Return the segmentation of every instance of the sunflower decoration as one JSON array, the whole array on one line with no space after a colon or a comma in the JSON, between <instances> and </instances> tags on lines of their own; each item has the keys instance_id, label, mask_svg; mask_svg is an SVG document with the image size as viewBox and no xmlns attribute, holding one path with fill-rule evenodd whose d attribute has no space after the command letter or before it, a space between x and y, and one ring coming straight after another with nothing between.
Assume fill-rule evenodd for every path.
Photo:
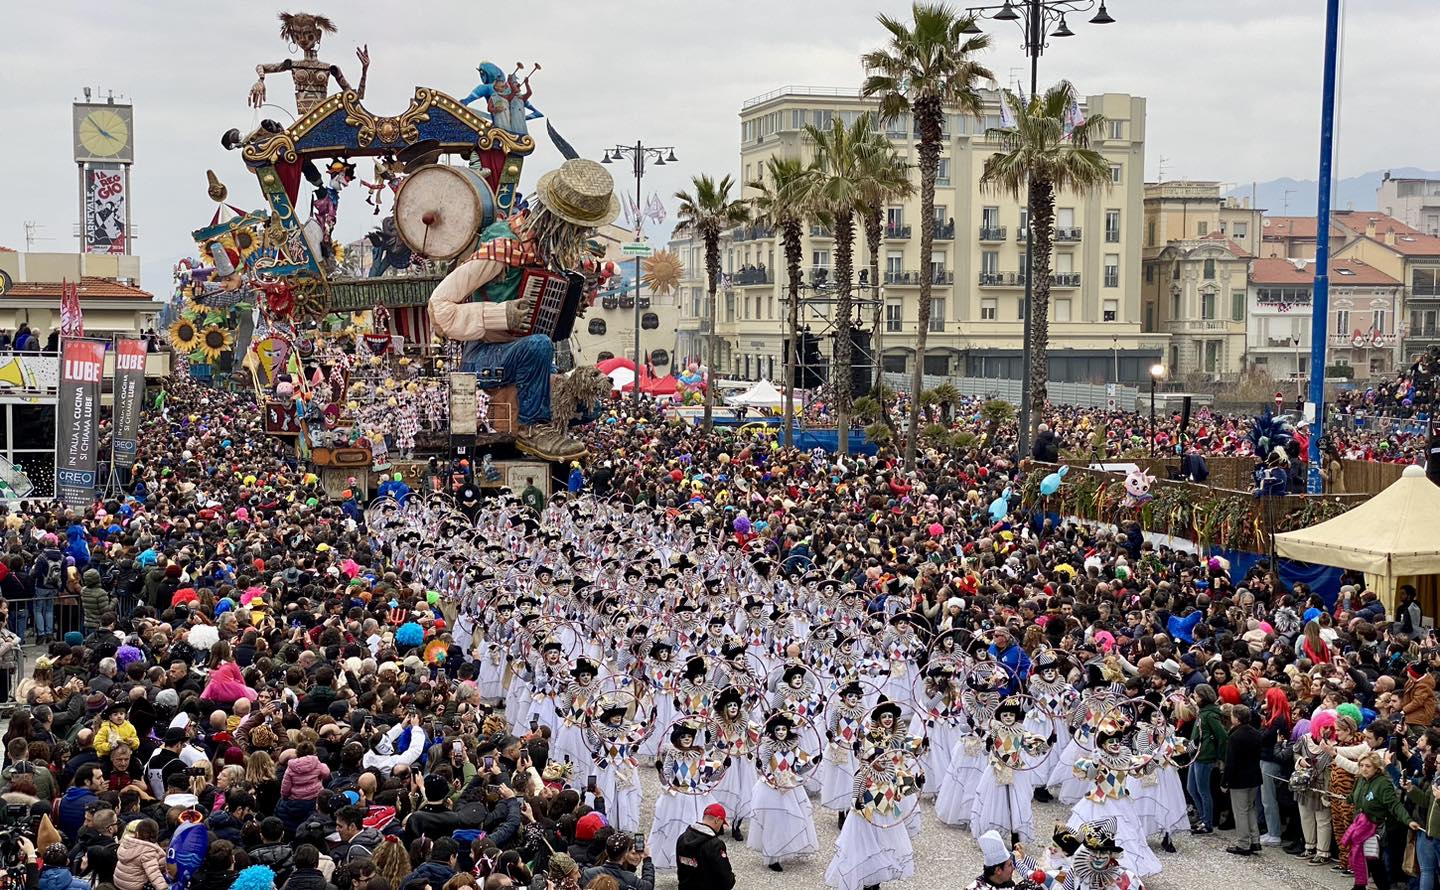
<instances>
[{"instance_id":1,"label":"sunflower decoration","mask_svg":"<svg viewBox=\"0 0 1440 890\"><path fill-rule=\"evenodd\" d=\"M212 324L201 330L199 339L198 350L206 362L215 363L221 354L233 347L233 339L229 330L218 325Z\"/></svg>"},{"instance_id":2,"label":"sunflower decoration","mask_svg":"<svg viewBox=\"0 0 1440 890\"><path fill-rule=\"evenodd\" d=\"M664 296L677 291L683 272L683 266L677 254L669 250L661 250L656 252L649 258L643 261L643 282L653 293Z\"/></svg>"},{"instance_id":3,"label":"sunflower decoration","mask_svg":"<svg viewBox=\"0 0 1440 890\"><path fill-rule=\"evenodd\" d=\"M187 354L198 348L200 344L200 328L191 318L181 317L172 324L169 329L169 337L172 345L177 353Z\"/></svg>"}]
</instances>

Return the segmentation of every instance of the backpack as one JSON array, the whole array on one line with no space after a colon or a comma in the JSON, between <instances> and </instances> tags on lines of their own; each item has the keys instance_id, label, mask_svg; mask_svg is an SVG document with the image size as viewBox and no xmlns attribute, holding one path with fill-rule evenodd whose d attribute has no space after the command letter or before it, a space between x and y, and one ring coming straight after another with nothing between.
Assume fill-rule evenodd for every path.
<instances>
[{"instance_id":1,"label":"backpack","mask_svg":"<svg viewBox=\"0 0 1440 890\"><path fill-rule=\"evenodd\" d=\"M59 591L63 586L63 560L47 560L47 568L42 585L46 590Z\"/></svg>"}]
</instances>

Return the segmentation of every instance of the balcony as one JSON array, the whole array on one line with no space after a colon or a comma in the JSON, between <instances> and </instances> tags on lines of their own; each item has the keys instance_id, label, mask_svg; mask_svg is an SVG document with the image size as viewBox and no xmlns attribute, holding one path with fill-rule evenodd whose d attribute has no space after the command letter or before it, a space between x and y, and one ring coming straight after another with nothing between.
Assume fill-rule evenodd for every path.
<instances>
[{"instance_id":1,"label":"balcony","mask_svg":"<svg viewBox=\"0 0 1440 890\"><path fill-rule=\"evenodd\" d=\"M1104 287L1109 288L1115 288L1119 286L1119 278L1118 273L1111 273L1107 272L1104 276L1103 283Z\"/></svg>"},{"instance_id":2,"label":"balcony","mask_svg":"<svg viewBox=\"0 0 1440 890\"><path fill-rule=\"evenodd\" d=\"M1234 328L1242 331L1244 323L1217 319L1193 319L1191 320L1171 320L1168 325L1172 332L1201 332L1212 331L1229 332Z\"/></svg>"},{"instance_id":3,"label":"balcony","mask_svg":"<svg viewBox=\"0 0 1440 890\"><path fill-rule=\"evenodd\" d=\"M1106 229L1105 234L1105 243L1120 243L1120 233L1118 229Z\"/></svg>"},{"instance_id":4,"label":"balcony","mask_svg":"<svg viewBox=\"0 0 1440 890\"><path fill-rule=\"evenodd\" d=\"M917 270L886 270L883 274L883 280L885 285L912 286L920 286L928 273L930 284L945 286L954 284L954 272L946 269L934 269L927 273Z\"/></svg>"},{"instance_id":5,"label":"balcony","mask_svg":"<svg viewBox=\"0 0 1440 890\"><path fill-rule=\"evenodd\" d=\"M1081 227L1057 227L1054 231L1054 242L1059 243L1072 243L1081 241Z\"/></svg>"},{"instance_id":6,"label":"balcony","mask_svg":"<svg viewBox=\"0 0 1440 890\"><path fill-rule=\"evenodd\" d=\"M953 221L943 222L936 220L933 230L933 236L935 240L953 240L955 233L955 225Z\"/></svg>"},{"instance_id":7,"label":"balcony","mask_svg":"<svg viewBox=\"0 0 1440 890\"><path fill-rule=\"evenodd\" d=\"M738 227L732 233L732 240L738 242L754 240L766 240L772 238L775 232L772 227L760 225Z\"/></svg>"},{"instance_id":8,"label":"balcony","mask_svg":"<svg viewBox=\"0 0 1440 890\"><path fill-rule=\"evenodd\" d=\"M821 225L810 225L810 236L817 238L834 238L833 231L830 227Z\"/></svg>"},{"instance_id":9,"label":"balcony","mask_svg":"<svg viewBox=\"0 0 1440 890\"><path fill-rule=\"evenodd\" d=\"M771 284L774 280L773 272L765 267L746 266L732 274L732 284L736 286L749 286Z\"/></svg>"},{"instance_id":10,"label":"balcony","mask_svg":"<svg viewBox=\"0 0 1440 890\"><path fill-rule=\"evenodd\" d=\"M993 227L987 228L982 226L979 230L978 238L982 242L998 242L1006 240L1007 234L1007 228L1003 226Z\"/></svg>"},{"instance_id":11,"label":"balcony","mask_svg":"<svg viewBox=\"0 0 1440 890\"><path fill-rule=\"evenodd\" d=\"M907 224L887 224L884 231L884 238L892 240L903 240L912 238L912 227Z\"/></svg>"},{"instance_id":12,"label":"balcony","mask_svg":"<svg viewBox=\"0 0 1440 890\"><path fill-rule=\"evenodd\" d=\"M1070 273L1055 273L1050 276L1051 287L1068 288L1075 288L1080 286L1081 280L1081 273L1072 272Z\"/></svg>"},{"instance_id":13,"label":"balcony","mask_svg":"<svg viewBox=\"0 0 1440 890\"><path fill-rule=\"evenodd\" d=\"M1009 272L982 272L978 274L978 285L982 287L1024 287L1024 274Z\"/></svg>"}]
</instances>

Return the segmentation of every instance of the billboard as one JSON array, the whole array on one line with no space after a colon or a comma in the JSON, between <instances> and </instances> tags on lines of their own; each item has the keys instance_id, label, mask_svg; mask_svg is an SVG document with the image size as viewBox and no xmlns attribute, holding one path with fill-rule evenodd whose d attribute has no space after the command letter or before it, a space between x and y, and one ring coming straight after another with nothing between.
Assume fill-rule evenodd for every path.
<instances>
[{"instance_id":1,"label":"billboard","mask_svg":"<svg viewBox=\"0 0 1440 890\"><path fill-rule=\"evenodd\" d=\"M98 479L98 428L101 384L106 344L101 340L65 339L62 344L60 387L57 405L56 490L58 499L67 506L83 509L92 503Z\"/></svg>"},{"instance_id":2,"label":"billboard","mask_svg":"<svg viewBox=\"0 0 1440 890\"><path fill-rule=\"evenodd\" d=\"M116 351L114 390L114 425L112 460L116 467L130 468L135 462L145 383L146 345L141 339L118 338L115 343Z\"/></svg>"},{"instance_id":3,"label":"billboard","mask_svg":"<svg viewBox=\"0 0 1440 890\"><path fill-rule=\"evenodd\" d=\"M119 164L90 164L85 171L84 214L84 253L123 254L128 252L126 198L126 174Z\"/></svg>"}]
</instances>

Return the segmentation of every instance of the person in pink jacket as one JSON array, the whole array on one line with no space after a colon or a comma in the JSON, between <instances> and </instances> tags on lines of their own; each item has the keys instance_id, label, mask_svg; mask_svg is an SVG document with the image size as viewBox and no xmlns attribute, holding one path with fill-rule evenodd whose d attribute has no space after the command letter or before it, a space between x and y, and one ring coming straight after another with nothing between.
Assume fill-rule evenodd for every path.
<instances>
[{"instance_id":1,"label":"person in pink jacket","mask_svg":"<svg viewBox=\"0 0 1440 890\"><path fill-rule=\"evenodd\" d=\"M169 873L167 869L166 850L158 844L158 827L156 821L146 818L134 823L119 843L113 880L116 890L169 890Z\"/></svg>"},{"instance_id":2,"label":"person in pink jacket","mask_svg":"<svg viewBox=\"0 0 1440 890\"><path fill-rule=\"evenodd\" d=\"M294 750L294 756L287 760L281 759L285 766L281 784L281 798L276 809L276 815L292 833L315 809L316 801L330 777L330 769L318 758L314 744L307 740L301 740Z\"/></svg>"}]
</instances>

